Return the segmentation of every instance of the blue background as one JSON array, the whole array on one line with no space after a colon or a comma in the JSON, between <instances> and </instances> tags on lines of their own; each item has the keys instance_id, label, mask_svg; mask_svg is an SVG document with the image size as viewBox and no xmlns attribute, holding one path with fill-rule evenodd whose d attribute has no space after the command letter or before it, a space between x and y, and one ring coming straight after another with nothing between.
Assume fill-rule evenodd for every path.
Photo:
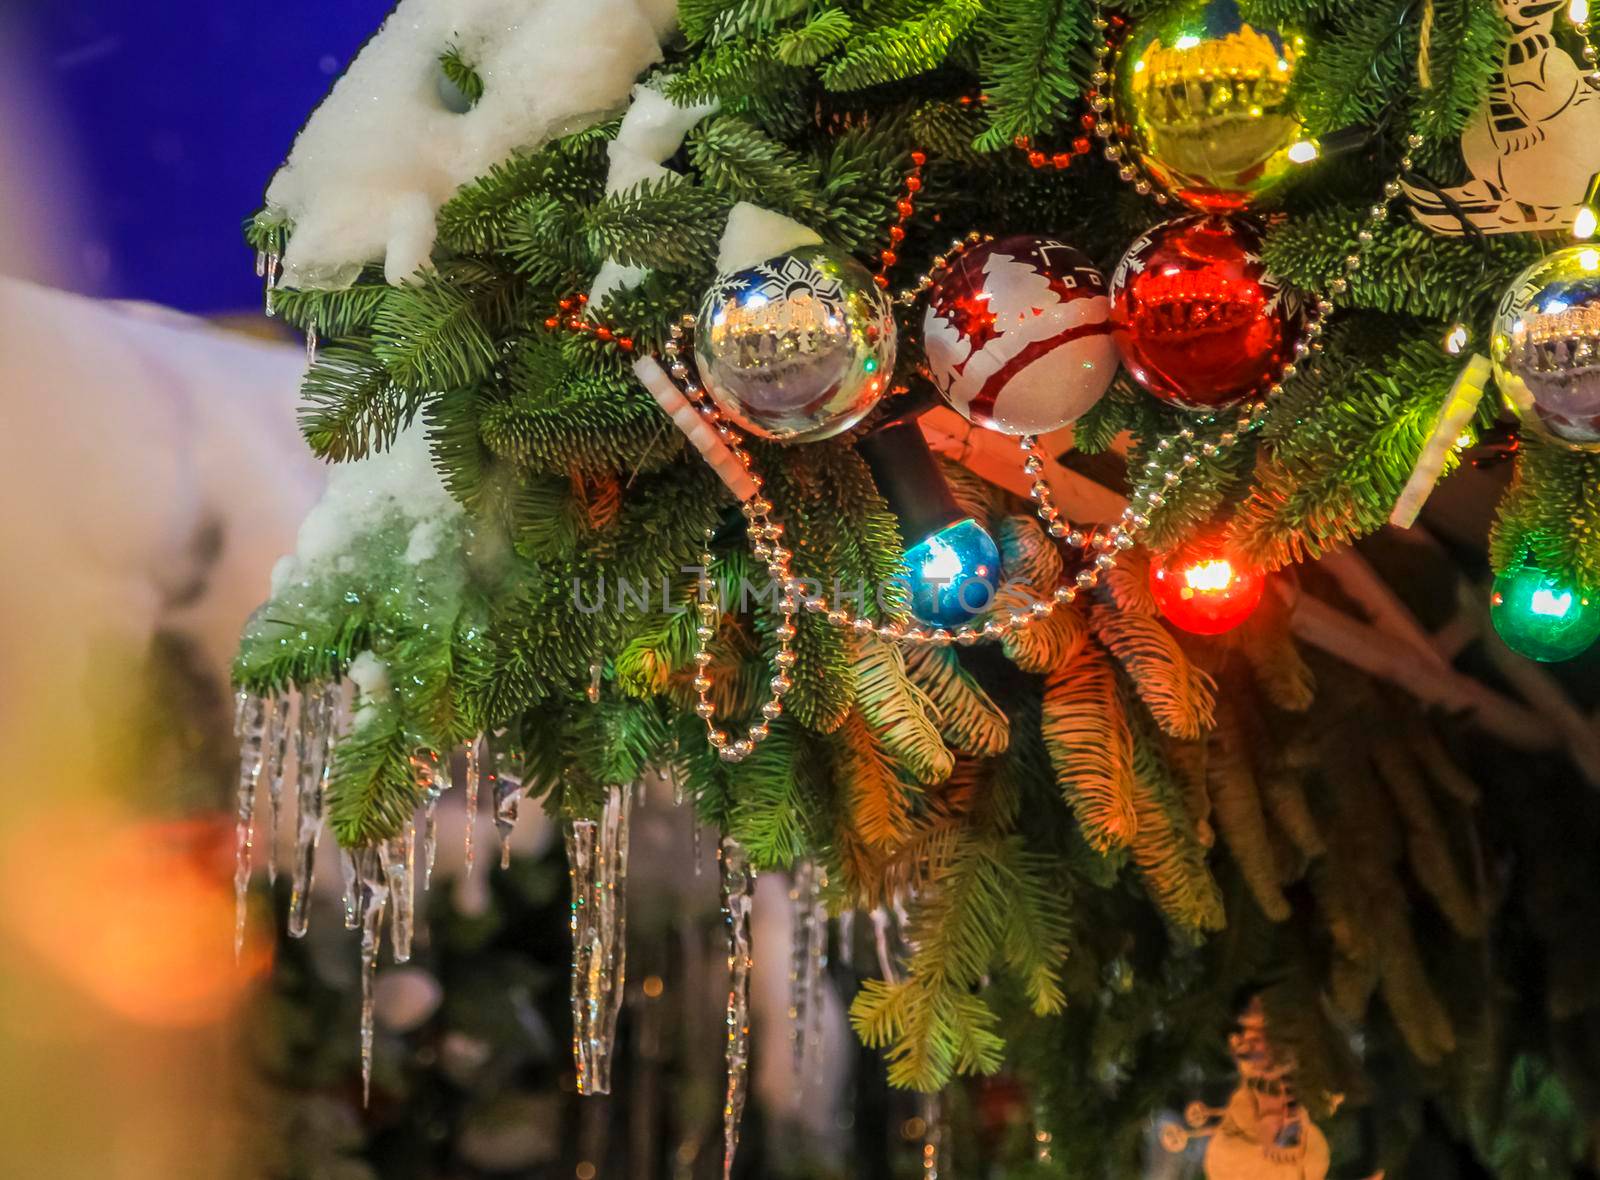
<instances>
[{"instance_id":1,"label":"blue background","mask_svg":"<svg viewBox=\"0 0 1600 1180\"><path fill-rule=\"evenodd\" d=\"M242 220L258 208L266 185L308 115L393 5L388 0L44 0L20 8L20 46L39 99L52 105L82 182L84 248L65 260L65 284L95 295L152 300L195 312L235 311L260 306L260 285L239 231Z\"/></svg>"}]
</instances>

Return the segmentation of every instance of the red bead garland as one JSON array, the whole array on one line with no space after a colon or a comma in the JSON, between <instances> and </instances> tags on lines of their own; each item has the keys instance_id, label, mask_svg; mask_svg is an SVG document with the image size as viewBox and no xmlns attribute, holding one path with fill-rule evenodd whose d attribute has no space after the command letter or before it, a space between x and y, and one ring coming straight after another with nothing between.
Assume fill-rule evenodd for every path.
<instances>
[{"instance_id":1,"label":"red bead garland","mask_svg":"<svg viewBox=\"0 0 1600 1180\"><path fill-rule=\"evenodd\" d=\"M912 166L904 182L904 194L896 204L897 218L887 231L890 245L879 252L879 268L874 276L874 283L881 289L887 289L889 285L888 273L899 260L895 247L904 240L906 233L904 225L915 213L914 197L921 191L923 184L921 173L927 159L926 153L920 150L913 150L910 155Z\"/></svg>"},{"instance_id":2,"label":"red bead garland","mask_svg":"<svg viewBox=\"0 0 1600 1180\"><path fill-rule=\"evenodd\" d=\"M581 293L572 297L561 299L558 303L559 313L548 317L543 321L546 328L552 330L564 329L575 332L591 334L599 341L613 345L627 354L635 350L635 342L631 337L619 334L609 326L589 318L584 313L589 297Z\"/></svg>"}]
</instances>

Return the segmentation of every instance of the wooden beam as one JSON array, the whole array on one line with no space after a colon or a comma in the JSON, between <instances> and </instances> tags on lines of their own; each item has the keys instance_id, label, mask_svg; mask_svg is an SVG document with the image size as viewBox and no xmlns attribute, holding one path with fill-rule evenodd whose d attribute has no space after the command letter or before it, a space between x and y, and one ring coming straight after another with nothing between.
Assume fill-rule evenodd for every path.
<instances>
[{"instance_id":1,"label":"wooden beam","mask_svg":"<svg viewBox=\"0 0 1600 1180\"><path fill-rule=\"evenodd\" d=\"M1469 716L1482 728L1519 750L1550 750L1574 743L1578 735L1570 729L1557 729L1532 710L1454 669L1406 607L1358 554L1345 549L1322 560L1343 589L1374 617L1372 624L1357 619L1302 591L1293 596L1292 630L1300 639L1375 677L1398 686L1425 704ZM987 481L1027 500L1034 478L1023 471L1022 454L1015 439L974 425L952 410L938 406L919 419L924 434L934 452L962 464ZM1077 523L1118 521L1127 502L1123 496L1047 458L1042 474L1047 479L1065 516ZM1062 453L1072 445L1069 428L1041 438L1041 450L1048 456ZM1589 753L1574 746L1574 756L1587 776ZM1600 737L1587 725L1584 731L1596 739L1595 759L1600 759Z\"/></svg>"}]
</instances>

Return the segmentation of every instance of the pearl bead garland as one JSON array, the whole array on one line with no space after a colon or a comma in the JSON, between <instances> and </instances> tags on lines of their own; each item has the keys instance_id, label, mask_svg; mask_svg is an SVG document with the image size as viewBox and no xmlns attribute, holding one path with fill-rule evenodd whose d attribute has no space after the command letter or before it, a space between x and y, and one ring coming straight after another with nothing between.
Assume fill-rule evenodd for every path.
<instances>
[{"instance_id":1,"label":"pearl bead garland","mask_svg":"<svg viewBox=\"0 0 1600 1180\"><path fill-rule=\"evenodd\" d=\"M1236 406L1234 420L1213 439L1197 440L1197 432L1226 420L1218 414L1200 417L1171 437L1158 438L1118 523L1087 533L1066 522L1043 475L1046 459L1034 435L1021 436L1019 442L1036 514L1050 536L1092 557L1069 582L1056 587L1048 597L978 624L968 623L952 629L890 621L880 623L829 602L822 593L803 598L804 584L793 575L791 550L783 545L784 525L772 517L774 505L761 494L763 483L741 433L726 422L686 360L695 318L689 314L673 325L664 348L667 372L749 474L758 492L742 504L751 550L780 589L778 609L784 620L773 632L778 644L762 718L737 739L716 724L709 645L722 612L708 574L713 560L708 529L702 560L708 573L697 598L695 712L706 724L707 739L726 763L744 762L770 734L770 723L782 716L784 696L793 688L795 617L802 607L834 626L891 642L941 647L999 640L1028 627L1093 590L1151 522L1150 516L1204 459L1217 459L1262 424L1270 401L1299 370L1290 361L1263 396ZM1382 200L1372 205L1355 249L1343 259L1343 272L1329 282L1329 296L1344 296L1374 236L1369 228L1384 221L1401 190L1398 178L1385 184ZM937 257L915 285L897 294L895 303L908 307L926 292L955 257L994 236L974 230ZM1318 297L1293 352L1299 362L1317 350L1334 302L1328 297ZM1171 201L1132 165L1120 163L1118 177L1163 207ZM1122 162L1124 149L1113 141L1111 119L1096 119L1093 129L1108 161ZM1092 78L1097 87L1109 83L1110 40L1103 38L1095 49L1096 65ZM1400 162L1401 175L1413 168L1411 153L1423 144L1421 137L1412 133ZM1109 101L1096 90L1089 103L1096 114L1109 110ZM1096 9L1092 26L1104 35L1110 24Z\"/></svg>"},{"instance_id":2,"label":"pearl bead garland","mask_svg":"<svg viewBox=\"0 0 1600 1180\"><path fill-rule=\"evenodd\" d=\"M1329 293L1335 297L1348 294L1350 278L1363 266L1365 249L1374 239L1370 228L1385 221L1389 215L1390 203L1402 195L1401 177L1412 170L1414 163L1412 155L1424 142L1422 136L1412 132L1407 138L1407 149L1399 161L1398 175L1384 184L1382 200L1368 208L1368 226L1358 231L1358 246L1343 259L1343 273L1329 281ZM1111 80L1110 59L1114 49L1113 39L1107 34L1111 24L1096 3L1090 24L1100 34L1093 51L1096 62L1090 78L1096 89L1091 92L1089 104L1094 112L1106 112L1111 104L1099 90ZM1155 189L1151 181L1124 163L1118 170L1119 179L1131 183L1139 195L1150 195L1157 205L1164 207L1172 202L1168 195ZM1114 141L1114 119L1098 118L1094 127L1095 134L1105 141L1103 154L1108 161L1118 162L1123 159L1124 149ZM1321 330L1308 324L1308 352L1317 346L1313 343ZM1282 375L1286 378L1294 376L1295 368L1291 363ZM1586 61L1593 61L1593 51L1591 47L1585 54Z\"/></svg>"}]
</instances>

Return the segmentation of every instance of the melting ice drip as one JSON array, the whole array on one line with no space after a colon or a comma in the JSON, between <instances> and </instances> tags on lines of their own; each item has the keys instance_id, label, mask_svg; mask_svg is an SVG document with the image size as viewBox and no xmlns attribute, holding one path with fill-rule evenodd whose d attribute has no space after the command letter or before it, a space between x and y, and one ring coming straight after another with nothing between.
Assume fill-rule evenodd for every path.
<instances>
[{"instance_id":1,"label":"melting ice drip","mask_svg":"<svg viewBox=\"0 0 1600 1180\"><path fill-rule=\"evenodd\" d=\"M897 963L904 948L901 936L905 919L904 913L898 903L892 903L891 907L878 907L869 912L873 931L875 952L880 973L883 979L892 983L897 982L900 977Z\"/></svg>"},{"instance_id":2,"label":"melting ice drip","mask_svg":"<svg viewBox=\"0 0 1600 1180\"><path fill-rule=\"evenodd\" d=\"M269 317L276 315L275 296L279 279L282 272L281 258L278 254L259 250L256 255L255 270L257 278L263 278L265 283L265 295L264 314Z\"/></svg>"},{"instance_id":3,"label":"melting ice drip","mask_svg":"<svg viewBox=\"0 0 1600 1180\"><path fill-rule=\"evenodd\" d=\"M235 723L241 752L236 811L236 854L235 877L236 909L235 954L242 952L248 907L248 887L254 867L255 826L262 820L268 878L275 882L277 874L276 849L291 736L295 758L296 834L291 873L291 895L288 929L291 936L300 937L306 933L310 888L322 823L323 798L330 767L330 748L338 722L338 689L331 687L309 689L299 696L297 710L289 696L266 696L240 692ZM261 816L261 785L266 784L265 817Z\"/></svg>"},{"instance_id":4,"label":"melting ice drip","mask_svg":"<svg viewBox=\"0 0 1600 1180\"><path fill-rule=\"evenodd\" d=\"M269 870L275 878L275 860L273 849L287 750L289 698L242 693L238 694L235 723L240 747L240 762L236 801L236 859L234 880L236 900L235 941L236 959L242 954L248 914L248 885L254 865L254 831L261 785L266 781L270 802L269 817L272 830L267 836Z\"/></svg>"},{"instance_id":5,"label":"melting ice drip","mask_svg":"<svg viewBox=\"0 0 1600 1180\"><path fill-rule=\"evenodd\" d=\"M600 820L576 820L569 825L566 838L572 894L570 923L573 941L571 993L574 1057L580 1094L609 1094L611 1090L611 1059L624 988L625 968L626 873L632 792L620 787L612 787Z\"/></svg>"},{"instance_id":6,"label":"melting ice drip","mask_svg":"<svg viewBox=\"0 0 1600 1180\"><path fill-rule=\"evenodd\" d=\"M408 822L400 835L378 844L357 849L349 858L354 870L358 918L360 927L361 991L360 1040L363 1104L369 1101L375 1036L375 1008L374 987L385 913L392 914L391 937L393 960L402 964L410 959L415 923L415 892L413 886L415 858L415 827Z\"/></svg>"},{"instance_id":7,"label":"melting ice drip","mask_svg":"<svg viewBox=\"0 0 1600 1180\"><path fill-rule=\"evenodd\" d=\"M810 1056L820 1044L820 1024L822 1009L822 990L827 961L828 915L821 899L826 880L826 873L812 861L802 861L794 867L789 897L791 908L791 946L789 1032L797 1078L804 1078Z\"/></svg>"},{"instance_id":8,"label":"melting ice drip","mask_svg":"<svg viewBox=\"0 0 1600 1180\"><path fill-rule=\"evenodd\" d=\"M745 850L737 841L724 836L720 845L723 913L727 927L729 951L729 995L726 1014L727 1039L726 1052L727 1077L724 1110L724 1180L730 1179L738 1145L741 1121L747 1098L750 1042L749 996L752 963L751 946L751 919L756 879Z\"/></svg>"},{"instance_id":9,"label":"melting ice drip","mask_svg":"<svg viewBox=\"0 0 1600 1180\"><path fill-rule=\"evenodd\" d=\"M304 937L308 928L310 895L314 881L315 859L321 836L326 788L331 771L331 749L338 706L337 689L329 687L301 694L295 735L297 828L291 880L291 896L287 927L290 937Z\"/></svg>"},{"instance_id":10,"label":"melting ice drip","mask_svg":"<svg viewBox=\"0 0 1600 1180\"><path fill-rule=\"evenodd\" d=\"M294 749L296 822L287 931L291 937L303 937L308 929L316 856L322 833L327 788L332 774L334 741L340 728L342 693L338 685L310 686L298 695L298 708L291 697L238 693L235 726L241 752L236 805L236 954L242 953L248 914L248 890L255 863L256 824L260 821L268 849L268 877L276 880L275 847L290 742ZM364 1097L370 1090L374 1035L373 988L385 914L390 915L393 958L399 964L409 960L414 942L417 871L417 823L413 818L393 838L356 849L340 849L345 927L360 931L362 995L361 1054ZM467 746L467 796L473 805L485 757L493 794L503 867L509 865L511 837L524 791L520 763L501 735L479 738ZM422 888L429 888L437 850L437 803L451 784L447 760L424 748L412 754L411 764L422 812ZM472 814L468 811L466 861L472 866ZM626 855L626 807L620 821L621 859ZM608 827L614 848L618 823ZM620 910L615 938L620 947ZM620 885L613 909L621 906ZM612 1011L609 1028L614 1032L616 1016Z\"/></svg>"},{"instance_id":11,"label":"melting ice drip","mask_svg":"<svg viewBox=\"0 0 1600 1180\"><path fill-rule=\"evenodd\" d=\"M423 824L422 845L423 872L422 883L425 890L430 887L437 856L437 811L440 798L451 785L448 763L434 751L424 748L414 752L411 761L413 774L423 801Z\"/></svg>"},{"instance_id":12,"label":"melting ice drip","mask_svg":"<svg viewBox=\"0 0 1600 1180\"><path fill-rule=\"evenodd\" d=\"M384 911L388 901L389 887L375 848L365 847L356 850L350 857L361 937L360 947L361 977L360 1054L362 1078L363 1105L369 1101L374 1044L374 983L381 938Z\"/></svg>"},{"instance_id":13,"label":"melting ice drip","mask_svg":"<svg viewBox=\"0 0 1600 1180\"><path fill-rule=\"evenodd\" d=\"M847 972L853 974L855 970L855 951L854 947L857 911L853 909L846 909L837 916L837 962Z\"/></svg>"},{"instance_id":14,"label":"melting ice drip","mask_svg":"<svg viewBox=\"0 0 1600 1180\"><path fill-rule=\"evenodd\" d=\"M488 773L492 782L492 799L494 810L494 821L500 840L500 867L504 870L510 868L512 851L511 841L524 792L524 784L521 766L508 747L503 732L484 738L488 762Z\"/></svg>"},{"instance_id":15,"label":"melting ice drip","mask_svg":"<svg viewBox=\"0 0 1600 1180\"><path fill-rule=\"evenodd\" d=\"M482 737L466 744L465 787L465 803L467 815L465 834L465 873L470 876L475 865L475 830L482 768L480 752Z\"/></svg>"}]
</instances>

